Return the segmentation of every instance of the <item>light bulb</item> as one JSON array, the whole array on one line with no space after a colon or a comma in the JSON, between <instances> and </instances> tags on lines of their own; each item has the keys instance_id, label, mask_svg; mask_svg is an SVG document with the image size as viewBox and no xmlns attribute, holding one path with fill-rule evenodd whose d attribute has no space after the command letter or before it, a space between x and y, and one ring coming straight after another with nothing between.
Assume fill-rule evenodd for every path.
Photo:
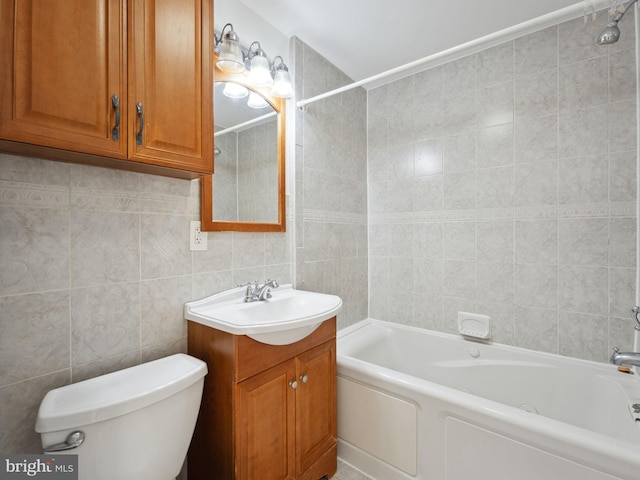
<instances>
[{"instance_id":1,"label":"light bulb","mask_svg":"<svg viewBox=\"0 0 640 480\"><path fill-rule=\"evenodd\" d=\"M271 92L274 96L281 98L290 98L294 95L293 88L291 84L290 77L286 66L283 65L275 70L274 81Z\"/></svg>"},{"instance_id":2,"label":"light bulb","mask_svg":"<svg viewBox=\"0 0 640 480\"><path fill-rule=\"evenodd\" d=\"M270 87L273 83L273 79L271 76L269 63L266 57L258 53L252 58L251 62L249 76L249 80L251 84L260 87Z\"/></svg>"},{"instance_id":3,"label":"light bulb","mask_svg":"<svg viewBox=\"0 0 640 480\"><path fill-rule=\"evenodd\" d=\"M224 95L230 98L236 98L234 99L242 98L246 97L249 93L248 89L242 85L232 82L226 82L223 92Z\"/></svg>"},{"instance_id":4,"label":"light bulb","mask_svg":"<svg viewBox=\"0 0 640 480\"><path fill-rule=\"evenodd\" d=\"M246 69L238 37L230 24L226 24L232 28L224 35L220 47L219 58L216 63L216 64L221 70L232 73L239 73L245 71Z\"/></svg>"},{"instance_id":5,"label":"light bulb","mask_svg":"<svg viewBox=\"0 0 640 480\"><path fill-rule=\"evenodd\" d=\"M254 92L250 92L249 97L247 104L250 107L255 109L259 109L264 108L270 106L268 102L262 97L258 94Z\"/></svg>"}]
</instances>

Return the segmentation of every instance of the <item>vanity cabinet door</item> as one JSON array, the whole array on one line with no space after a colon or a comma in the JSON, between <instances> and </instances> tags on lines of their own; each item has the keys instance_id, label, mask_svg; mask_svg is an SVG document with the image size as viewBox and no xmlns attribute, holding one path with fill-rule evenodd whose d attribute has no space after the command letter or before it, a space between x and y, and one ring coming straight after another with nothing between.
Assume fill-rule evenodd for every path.
<instances>
[{"instance_id":1,"label":"vanity cabinet door","mask_svg":"<svg viewBox=\"0 0 640 480\"><path fill-rule=\"evenodd\" d=\"M129 128L129 158L134 161L204 173L213 173L212 81L210 38L210 2L206 0L134 0L130 2L129 49L129 97L128 113L133 128Z\"/></svg>"},{"instance_id":2,"label":"vanity cabinet door","mask_svg":"<svg viewBox=\"0 0 640 480\"><path fill-rule=\"evenodd\" d=\"M196 480L317 480L324 476L331 477L337 469L336 374L336 318L332 317L303 339L290 345L266 345L243 335L234 335L188 320L188 353L207 362L208 373L205 378L202 404L188 456L189 466L189 478Z\"/></svg>"},{"instance_id":3,"label":"vanity cabinet door","mask_svg":"<svg viewBox=\"0 0 640 480\"><path fill-rule=\"evenodd\" d=\"M0 138L73 151L126 159L127 152L126 129L127 122L126 35L122 0L0 0ZM118 138L113 139L112 132L117 122L119 116Z\"/></svg>"},{"instance_id":4,"label":"vanity cabinet door","mask_svg":"<svg viewBox=\"0 0 640 480\"><path fill-rule=\"evenodd\" d=\"M297 471L299 475L306 471L312 466L336 444L337 435L336 396L336 354L335 341L329 341L303 354L296 358L296 365L298 384L296 403L296 433Z\"/></svg>"},{"instance_id":5,"label":"vanity cabinet door","mask_svg":"<svg viewBox=\"0 0 640 480\"><path fill-rule=\"evenodd\" d=\"M236 479L241 480L263 479L268 480L291 480L295 478L295 411L297 384L292 383L296 379L295 360L291 359L237 384L236 449Z\"/></svg>"},{"instance_id":6,"label":"vanity cabinet door","mask_svg":"<svg viewBox=\"0 0 640 480\"><path fill-rule=\"evenodd\" d=\"M187 178L213 173L212 27L212 0L0 0L0 147L4 151L26 155Z\"/></svg>"}]
</instances>

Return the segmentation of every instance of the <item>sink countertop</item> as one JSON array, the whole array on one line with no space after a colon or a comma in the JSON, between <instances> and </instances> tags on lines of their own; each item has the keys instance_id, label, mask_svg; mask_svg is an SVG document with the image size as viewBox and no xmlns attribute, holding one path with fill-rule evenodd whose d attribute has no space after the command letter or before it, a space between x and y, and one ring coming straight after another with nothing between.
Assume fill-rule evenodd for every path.
<instances>
[{"instance_id":1,"label":"sink countertop","mask_svg":"<svg viewBox=\"0 0 640 480\"><path fill-rule=\"evenodd\" d=\"M184 318L235 335L246 335L264 343L282 345L297 341L309 334L324 321L338 314L342 307L342 301L340 297L333 295L294 289L290 283L271 290L272 298L262 301L244 302L245 287L240 287L221 292L202 299L186 303L184 307Z\"/></svg>"}]
</instances>

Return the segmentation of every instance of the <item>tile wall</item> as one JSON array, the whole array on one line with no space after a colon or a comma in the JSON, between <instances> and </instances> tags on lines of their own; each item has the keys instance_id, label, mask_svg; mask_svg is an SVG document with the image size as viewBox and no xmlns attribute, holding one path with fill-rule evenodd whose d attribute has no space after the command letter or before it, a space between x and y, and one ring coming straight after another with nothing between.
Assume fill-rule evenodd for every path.
<instances>
[{"instance_id":1,"label":"tile wall","mask_svg":"<svg viewBox=\"0 0 640 480\"><path fill-rule=\"evenodd\" d=\"M299 288L336 293L345 300L339 324L349 324L367 317L366 152L366 93L362 90L335 100L330 111L327 103L306 119L306 138L299 127L296 149L299 164L294 186L300 207L288 201L286 233L208 233L208 252L190 252L188 246L188 221L199 218L199 183L154 176L0 154L0 404L0 451L29 453L39 451L39 437L32 431L38 406L47 390L186 349L186 326L182 314L183 303L255 279L276 278L282 283L294 282L294 207L297 214L296 256ZM319 56L297 42L298 68L306 57L307 88L324 89L330 82L349 81ZM321 146L315 141L314 130L323 138ZM334 116L336 112L345 118L336 125Z\"/></svg>"},{"instance_id":2,"label":"tile wall","mask_svg":"<svg viewBox=\"0 0 640 480\"><path fill-rule=\"evenodd\" d=\"M367 317L368 274L367 229L366 93L361 87L309 105L303 113L296 108L296 163L295 167L296 215L296 278L299 288L340 295L343 300L343 310L338 319L338 328L342 328ZM309 98L353 82L347 76L299 39L293 38L296 99Z\"/></svg>"},{"instance_id":3,"label":"tile wall","mask_svg":"<svg viewBox=\"0 0 640 480\"><path fill-rule=\"evenodd\" d=\"M269 121L238 132L229 132L215 138L216 145L221 151L215 157L215 173L213 181L213 194L214 216L215 220L234 221L240 220L255 222L278 223L278 174L276 158L278 150L276 117L272 117Z\"/></svg>"},{"instance_id":4,"label":"tile wall","mask_svg":"<svg viewBox=\"0 0 640 480\"><path fill-rule=\"evenodd\" d=\"M278 172L276 159L278 154L277 132L278 128L276 117L272 117L272 119L264 123L238 133L238 144L239 158L243 160L238 163L238 204L239 218L259 222L265 222L278 223Z\"/></svg>"},{"instance_id":5,"label":"tile wall","mask_svg":"<svg viewBox=\"0 0 640 480\"><path fill-rule=\"evenodd\" d=\"M636 244L635 224L636 102L634 16L628 15L620 25L623 34L620 42L610 47L596 46L594 39L608 18L602 13L595 24L578 19L543 30L371 90L368 96L368 179L369 193L370 317L456 333L457 311L481 312L493 317L494 341L553 353L606 362L612 346L633 347L633 327L626 312L634 303Z\"/></svg>"},{"instance_id":6,"label":"tile wall","mask_svg":"<svg viewBox=\"0 0 640 480\"><path fill-rule=\"evenodd\" d=\"M183 180L0 154L0 405L0 452L28 453L40 451L39 438L33 431L38 404L49 389L174 353L186 351L186 325L182 312L184 302L203 297L245 281L273 277L285 284L292 281L291 234L208 233L208 251L192 253L189 249L189 220L199 219L199 182Z\"/></svg>"},{"instance_id":7,"label":"tile wall","mask_svg":"<svg viewBox=\"0 0 640 480\"><path fill-rule=\"evenodd\" d=\"M215 156L215 174L213 182L213 197L214 215L217 220L232 221L238 221L238 197L237 193L238 185L238 170L237 166L238 150L238 134L234 131L215 138L215 143L221 152Z\"/></svg>"}]
</instances>

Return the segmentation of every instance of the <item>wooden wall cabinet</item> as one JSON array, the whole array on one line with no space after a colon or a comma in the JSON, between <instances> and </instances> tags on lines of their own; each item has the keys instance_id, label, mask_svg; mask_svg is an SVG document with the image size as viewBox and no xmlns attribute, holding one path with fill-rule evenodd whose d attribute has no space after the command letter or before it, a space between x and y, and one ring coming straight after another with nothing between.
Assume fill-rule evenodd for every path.
<instances>
[{"instance_id":1,"label":"wooden wall cabinet","mask_svg":"<svg viewBox=\"0 0 640 480\"><path fill-rule=\"evenodd\" d=\"M194 322L188 321L189 354L207 362L209 372L206 378L200 413L188 456L190 480L291 480L296 479L317 480L325 476L329 479L337 469L336 364L335 317L324 323L311 335L291 345L277 346L263 344L244 336L235 336Z\"/></svg>"},{"instance_id":2,"label":"wooden wall cabinet","mask_svg":"<svg viewBox=\"0 0 640 480\"><path fill-rule=\"evenodd\" d=\"M19 154L162 174L186 178L193 178L213 171L211 38L212 34L212 0L0 0L0 150Z\"/></svg>"}]
</instances>

